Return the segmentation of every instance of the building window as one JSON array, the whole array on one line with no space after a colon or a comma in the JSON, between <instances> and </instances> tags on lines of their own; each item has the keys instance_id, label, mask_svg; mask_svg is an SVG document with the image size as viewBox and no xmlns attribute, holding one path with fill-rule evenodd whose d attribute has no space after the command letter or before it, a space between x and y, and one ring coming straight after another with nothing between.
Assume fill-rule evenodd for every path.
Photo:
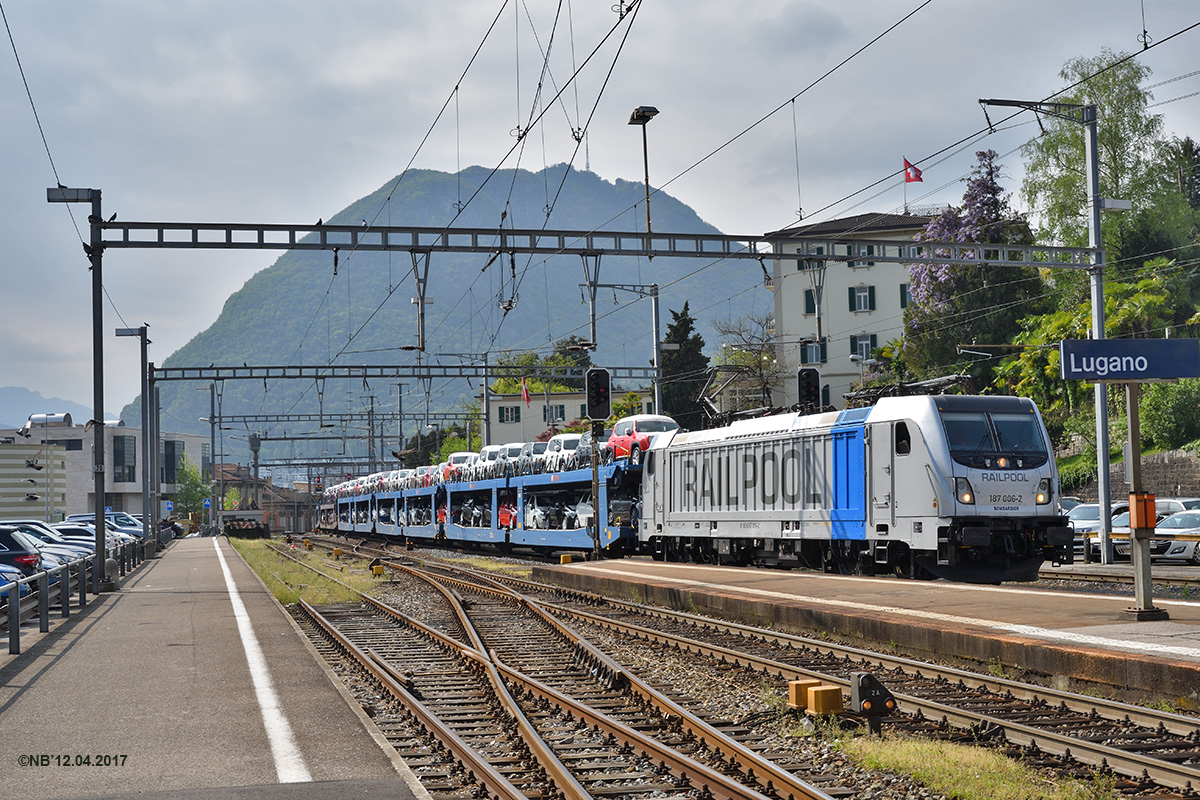
<instances>
[{"instance_id":1,"label":"building window","mask_svg":"<svg viewBox=\"0 0 1200 800\"><path fill-rule=\"evenodd\" d=\"M131 483L136 482L136 440L134 436L113 436L113 456L114 482L125 483Z\"/></svg>"},{"instance_id":2,"label":"building window","mask_svg":"<svg viewBox=\"0 0 1200 800\"><path fill-rule=\"evenodd\" d=\"M556 423L565 421L565 405L559 404L557 405L543 405L543 421L549 423Z\"/></svg>"},{"instance_id":3,"label":"building window","mask_svg":"<svg viewBox=\"0 0 1200 800\"><path fill-rule=\"evenodd\" d=\"M520 406L500 406L498 409L498 421L501 423L520 423Z\"/></svg>"},{"instance_id":4,"label":"building window","mask_svg":"<svg viewBox=\"0 0 1200 800\"><path fill-rule=\"evenodd\" d=\"M819 259L811 258L809 259L797 259L797 269L802 271L820 269L824 267L825 263L824 259ZM819 246L807 247L803 248L801 252L807 255L823 256L826 254L824 244Z\"/></svg>"},{"instance_id":5,"label":"building window","mask_svg":"<svg viewBox=\"0 0 1200 800\"><path fill-rule=\"evenodd\" d=\"M870 358L872 353L877 348L877 337L874 333L869 335L853 336L850 337L850 348L851 354L860 356L864 359Z\"/></svg>"},{"instance_id":6,"label":"building window","mask_svg":"<svg viewBox=\"0 0 1200 800\"><path fill-rule=\"evenodd\" d=\"M801 364L818 364L827 362L827 347L825 341L810 341L802 344L800 354L801 360Z\"/></svg>"},{"instance_id":7,"label":"building window","mask_svg":"<svg viewBox=\"0 0 1200 800\"><path fill-rule=\"evenodd\" d=\"M909 284L905 283L899 284L900 308L904 309L908 307L910 301L909 288Z\"/></svg>"},{"instance_id":8,"label":"building window","mask_svg":"<svg viewBox=\"0 0 1200 800\"><path fill-rule=\"evenodd\" d=\"M184 441L163 441L160 451L162 455L161 462L161 472L160 479L162 483L174 485L177 481L177 476L184 459Z\"/></svg>"},{"instance_id":9,"label":"building window","mask_svg":"<svg viewBox=\"0 0 1200 800\"><path fill-rule=\"evenodd\" d=\"M643 406L645 414L655 414L656 412L654 406L653 401L646 401Z\"/></svg>"},{"instance_id":10,"label":"building window","mask_svg":"<svg viewBox=\"0 0 1200 800\"><path fill-rule=\"evenodd\" d=\"M857 286L848 288L849 306L850 312L866 312L875 310L875 286Z\"/></svg>"},{"instance_id":11,"label":"building window","mask_svg":"<svg viewBox=\"0 0 1200 800\"><path fill-rule=\"evenodd\" d=\"M581 404L579 408L577 419L583 419L587 417L587 408L586 404Z\"/></svg>"},{"instance_id":12,"label":"building window","mask_svg":"<svg viewBox=\"0 0 1200 800\"><path fill-rule=\"evenodd\" d=\"M876 255L876 245L872 244L859 245L857 249L857 255L870 257ZM875 262L871 260L850 261L849 266L853 268L867 267L874 266ZM851 246L847 245L847 255L853 255L850 251Z\"/></svg>"},{"instance_id":13,"label":"building window","mask_svg":"<svg viewBox=\"0 0 1200 800\"><path fill-rule=\"evenodd\" d=\"M209 443L202 443L201 473L203 478L207 480L211 480L212 472L212 460L211 447Z\"/></svg>"}]
</instances>

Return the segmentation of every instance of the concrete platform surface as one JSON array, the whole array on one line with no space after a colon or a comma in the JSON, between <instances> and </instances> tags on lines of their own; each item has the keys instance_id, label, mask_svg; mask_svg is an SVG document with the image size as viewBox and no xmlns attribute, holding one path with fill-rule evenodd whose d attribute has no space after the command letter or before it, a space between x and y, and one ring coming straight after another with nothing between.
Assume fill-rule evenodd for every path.
<instances>
[{"instance_id":1,"label":"concrete platform surface","mask_svg":"<svg viewBox=\"0 0 1200 800\"><path fill-rule=\"evenodd\" d=\"M709 613L816 637L830 635L869 647L897 648L916 657L939 658L1048 678L1061 688L1092 689L1138 701L1163 700L1189 708L1200 708L1200 601L1154 599L1154 606L1168 612L1169 620L1133 621L1125 610L1134 605L1132 595L1101 595L1036 587L990 586L871 577L837 576L810 572L668 563L635 558L534 568L535 578L618 597L702 614Z\"/></svg>"},{"instance_id":2,"label":"concrete platform surface","mask_svg":"<svg viewBox=\"0 0 1200 800\"><path fill-rule=\"evenodd\" d=\"M0 664L0 729L8 743L0 754L0 795L13 800L40 798L149 797L379 797L386 786L390 797L408 798L424 792L259 580L223 537L175 541L163 554L128 577L120 591L101 595L44 636L23 638L24 652Z\"/></svg>"}]
</instances>

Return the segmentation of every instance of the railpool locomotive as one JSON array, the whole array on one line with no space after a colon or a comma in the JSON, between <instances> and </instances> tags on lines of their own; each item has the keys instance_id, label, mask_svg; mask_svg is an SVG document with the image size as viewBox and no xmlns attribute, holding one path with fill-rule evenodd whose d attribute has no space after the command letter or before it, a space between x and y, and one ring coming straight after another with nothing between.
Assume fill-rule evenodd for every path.
<instances>
[{"instance_id":1,"label":"railpool locomotive","mask_svg":"<svg viewBox=\"0 0 1200 800\"><path fill-rule=\"evenodd\" d=\"M500 477L479 481L449 481L424 487L388 489L370 478L333 488L323 500L322 526L339 531L561 549L599 549L611 556L645 552L659 559L729 564L816 567L832 572L882 574L987 583L1033 580L1043 560L1070 562L1073 533L1057 510L1057 472L1041 417L1031 400L1009 397L943 395L884 398L872 407L807 415L790 413L736 422L720 429L660 434L636 466L624 458L602 467L598 503L590 497L591 470ZM562 528L529 527L545 521L530 508L568 508L581 501L591 514L560 515ZM595 520L595 539L587 525Z\"/></svg>"}]
</instances>

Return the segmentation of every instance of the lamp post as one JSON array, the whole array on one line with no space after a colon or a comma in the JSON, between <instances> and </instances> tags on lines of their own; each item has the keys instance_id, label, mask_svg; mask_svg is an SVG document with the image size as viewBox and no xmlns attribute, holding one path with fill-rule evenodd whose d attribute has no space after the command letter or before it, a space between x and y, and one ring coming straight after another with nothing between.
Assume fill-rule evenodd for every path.
<instances>
[{"instance_id":1,"label":"lamp post","mask_svg":"<svg viewBox=\"0 0 1200 800\"><path fill-rule=\"evenodd\" d=\"M859 364L860 374L860 380L859 389L862 389L865 378L865 368L868 366L873 366L878 363L876 359L870 358L865 358L859 354L853 354L849 356L850 361Z\"/></svg>"},{"instance_id":2,"label":"lamp post","mask_svg":"<svg viewBox=\"0 0 1200 800\"><path fill-rule=\"evenodd\" d=\"M652 106L638 106L631 114L628 124L640 126L642 131L645 180L645 190L647 234L646 249L650 250L651 219L650 210L650 193L648 169L648 153L646 127L647 123L659 113L658 109Z\"/></svg>"},{"instance_id":3,"label":"lamp post","mask_svg":"<svg viewBox=\"0 0 1200 800\"><path fill-rule=\"evenodd\" d=\"M91 264L92 282L93 372L93 412L94 440L92 465L95 521L95 549L99 563L106 548L104 423L103 319L103 295L102 260L103 248L101 223L102 219L102 193L100 189L63 187L60 183L56 188L47 188L47 201L51 203L87 203L92 207L88 218L90 229L89 243L84 243L83 248ZM98 563L93 571L92 585L95 595L101 592L103 564Z\"/></svg>"},{"instance_id":4,"label":"lamp post","mask_svg":"<svg viewBox=\"0 0 1200 800\"><path fill-rule=\"evenodd\" d=\"M141 483L143 523L143 531L144 535L156 525L156 517L150 514L150 440L148 434L149 429L148 348L148 323L137 328L117 328L115 332L117 337L136 337L140 339L141 371L140 390L141 412L142 478ZM145 541L150 541L147 535Z\"/></svg>"}]
</instances>

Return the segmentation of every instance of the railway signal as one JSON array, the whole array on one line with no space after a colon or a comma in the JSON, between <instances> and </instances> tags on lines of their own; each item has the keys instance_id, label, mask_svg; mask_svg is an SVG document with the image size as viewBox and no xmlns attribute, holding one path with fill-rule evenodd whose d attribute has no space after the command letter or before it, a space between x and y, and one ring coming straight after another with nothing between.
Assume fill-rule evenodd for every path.
<instances>
[{"instance_id":1,"label":"railway signal","mask_svg":"<svg viewBox=\"0 0 1200 800\"><path fill-rule=\"evenodd\" d=\"M593 420L606 420L611 414L611 382L609 370L603 368L588 368L585 378L587 416Z\"/></svg>"},{"instance_id":2,"label":"railway signal","mask_svg":"<svg viewBox=\"0 0 1200 800\"><path fill-rule=\"evenodd\" d=\"M880 718L896 711L896 703L893 693L869 672L852 672L851 677L851 710L866 717L870 732L877 734L881 732Z\"/></svg>"},{"instance_id":3,"label":"railway signal","mask_svg":"<svg viewBox=\"0 0 1200 800\"><path fill-rule=\"evenodd\" d=\"M800 405L814 411L821 407L821 377L818 368L804 367L797 370L798 392L798 401Z\"/></svg>"}]
</instances>

